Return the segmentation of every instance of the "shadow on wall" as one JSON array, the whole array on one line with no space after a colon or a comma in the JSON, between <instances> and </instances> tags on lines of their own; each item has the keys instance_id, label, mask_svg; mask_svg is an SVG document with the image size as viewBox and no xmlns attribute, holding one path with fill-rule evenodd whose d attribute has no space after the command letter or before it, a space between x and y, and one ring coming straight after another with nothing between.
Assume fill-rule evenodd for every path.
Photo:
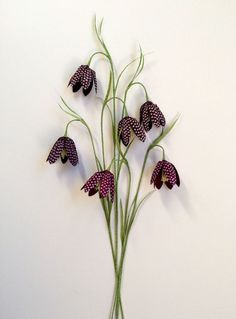
<instances>
[{"instance_id":1,"label":"shadow on wall","mask_svg":"<svg viewBox=\"0 0 236 319\"><path fill-rule=\"evenodd\" d=\"M185 213L192 219L196 216L195 211L190 199L190 194L188 188L187 188L182 180L181 181L180 179L181 183L179 188L175 186L172 190L165 189L167 190L163 191L160 191L160 197L163 203L167 210L167 212L171 212L174 211L173 207L177 201L178 202L179 202ZM171 196L172 200L169 200Z\"/></svg>"}]
</instances>

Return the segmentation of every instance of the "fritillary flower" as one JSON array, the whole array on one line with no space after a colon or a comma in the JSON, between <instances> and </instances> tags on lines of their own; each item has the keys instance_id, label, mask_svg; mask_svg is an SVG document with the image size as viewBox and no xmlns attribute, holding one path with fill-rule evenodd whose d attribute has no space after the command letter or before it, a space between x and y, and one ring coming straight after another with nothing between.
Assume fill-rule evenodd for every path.
<instances>
[{"instance_id":1,"label":"fritillary flower","mask_svg":"<svg viewBox=\"0 0 236 319\"><path fill-rule=\"evenodd\" d=\"M77 92L82 86L83 90L83 94L86 96L89 94L92 89L94 83L95 89L96 94L97 92L97 83L96 74L94 70L90 69L91 68L87 65L81 65L77 70L70 80L68 86L71 85L72 87L73 92Z\"/></svg>"},{"instance_id":2,"label":"fritillary flower","mask_svg":"<svg viewBox=\"0 0 236 319\"><path fill-rule=\"evenodd\" d=\"M115 190L114 181L114 175L108 170L103 170L105 171L100 171L91 176L81 189L84 189L85 192L88 192L88 195L91 196L99 192L99 197L102 198L108 197L110 195L111 200L113 203L114 197L114 188Z\"/></svg>"},{"instance_id":3,"label":"fritillary flower","mask_svg":"<svg viewBox=\"0 0 236 319\"><path fill-rule=\"evenodd\" d=\"M74 166L78 164L78 155L76 149L75 143L74 142L71 138L64 136L58 139L53 146L48 156L47 161L51 164L56 162L59 157L60 157L63 164L67 162L68 158L70 162L73 166Z\"/></svg>"},{"instance_id":4,"label":"fritillary flower","mask_svg":"<svg viewBox=\"0 0 236 319\"><path fill-rule=\"evenodd\" d=\"M160 189L162 187L163 183L170 189L175 185L180 186L180 181L178 173L174 165L166 160L163 160L158 162L152 174L151 181L151 185L152 183L154 184L154 188Z\"/></svg>"},{"instance_id":5,"label":"fritillary flower","mask_svg":"<svg viewBox=\"0 0 236 319\"><path fill-rule=\"evenodd\" d=\"M129 144L131 135L131 129L137 137L143 142L145 141L146 137L145 132L143 128L140 124L136 119L129 116L125 116L127 117L122 118L118 126L118 134L123 144L126 146Z\"/></svg>"},{"instance_id":6,"label":"fritillary flower","mask_svg":"<svg viewBox=\"0 0 236 319\"><path fill-rule=\"evenodd\" d=\"M146 101L141 107L140 110L140 122L143 126L145 131L147 132L151 129L153 124L157 127L162 126L164 127L166 122L163 114L160 110L158 106L150 101Z\"/></svg>"}]
</instances>

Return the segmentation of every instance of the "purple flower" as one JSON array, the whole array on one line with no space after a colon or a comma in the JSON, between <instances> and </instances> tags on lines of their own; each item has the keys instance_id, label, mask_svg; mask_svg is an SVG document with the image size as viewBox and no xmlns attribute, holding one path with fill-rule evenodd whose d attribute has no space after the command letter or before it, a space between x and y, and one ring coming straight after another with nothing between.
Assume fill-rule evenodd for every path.
<instances>
[{"instance_id":1,"label":"purple flower","mask_svg":"<svg viewBox=\"0 0 236 319\"><path fill-rule=\"evenodd\" d=\"M160 189L162 187L163 183L164 182L169 189L173 189L172 188L175 184L180 187L180 181L178 173L174 165L166 160L163 160L158 162L152 174L151 181L151 185L152 183L154 184L154 188Z\"/></svg>"},{"instance_id":2,"label":"purple flower","mask_svg":"<svg viewBox=\"0 0 236 319\"><path fill-rule=\"evenodd\" d=\"M150 101L147 101L141 106L140 111L140 122L143 126L145 131L147 132L152 128L152 124L153 124L157 127L161 126L165 126L166 120L165 122L165 118L163 114L160 110L158 106Z\"/></svg>"},{"instance_id":3,"label":"purple flower","mask_svg":"<svg viewBox=\"0 0 236 319\"><path fill-rule=\"evenodd\" d=\"M118 133L124 145L127 146L129 143L131 135L131 129L132 129L135 135L143 142L145 141L146 137L145 132L143 128L138 121L134 118L127 116L123 118L122 118L118 126Z\"/></svg>"},{"instance_id":4,"label":"purple flower","mask_svg":"<svg viewBox=\"0 0 236 319\"><path fill-rule=\"evenodd\" d=\"M73 76L71 78L68 85L72 85L72 88L73 92L77 92L81 87L83 88L83 92L86 97L90 92L93 86L93 82L95 87L95 91L97 94L97 83L96 74L94 70L90 69L88 65L81 65L77 70Z\"/></svg>"},{"instance_id":5,"label":"purple flower","mask_svg":"<svg viewBox=\"0 0 236 319\"><path fill-rule=\"evenodd\" d=\"M64 136L58 139L53 146L48 156L47 161L51 164L56 162L59 157L60 157L63 164L67 162L68 159L73 166L77 165L78 161L78 156L74 142L71 138Z\"/></svg>"},{"instance_id":6,"label":"purple flower","mask_svg":"<svg viewBox=\"0 0 236 319\"><path fill-rule=\"evenodd\" d=\"M85 192L88 192L88 195L91 196L99 192L99 196L100 198L104 198L108 196L110 192L110 196L111 200L113 203L114 197L114 188L115 190L114 181L114 175L108 170L103 170L105 171L100 171L91 176L81 189L84 189Z\"/></svg>"}]
</instances>

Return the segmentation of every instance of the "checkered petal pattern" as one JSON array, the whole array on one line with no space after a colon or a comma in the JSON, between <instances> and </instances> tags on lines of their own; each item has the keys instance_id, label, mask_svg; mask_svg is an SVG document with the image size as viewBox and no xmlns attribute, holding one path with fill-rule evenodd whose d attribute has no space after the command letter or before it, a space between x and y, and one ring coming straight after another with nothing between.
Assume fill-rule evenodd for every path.
<instances>
[{"instance_id":1,"label":"checkered petal pattern","mask_svg":"<svg viewBox=\"0 0 236 319\"><path fill-rule=\"evenodd\" d=\"M96 94L97 92L97 80L95 71L93 71L93 78L95 89Z\"/></svg>"},{"instance_id":2,"label":"checkered petal pattern","mask_svg":"<svg viewBox=\"0 0 236 319\"><path fill-rule=\"evenodd\" d=\"M139 139L140 141L144 142L146 138L146 136L145 132L143 128L137 120L133 118L130 118L130 125L132 129L135 134Z\"/></svg>"},{"instance_id":3,"label":"checkered petal pattern","mask_svg":"<svg viewBox=\"0 0 236 319\"><path fill-rule=\"evenodd\" d=\"M159 161L154 169L153 173L152 174L151 180L151 184L154 183L157 177L161 171L163 166L163 162L165 161Z\"/></svg>"},{"instance_id":4,"label":"checkered petal pattern","mask_svg":"<svg viewBox=\"0 0 236 319\"><path fill-rule=\"evenodd\" d=\"M152 124L153 124L157 127L161 126L165 126L166 123L165 118L163 114L160 110L158 106L150 101L146 101L141 107L140 110L140 122L143 126L144 130L147 132L152 128Z\"/></svg>"},{"instance_id":5,"label":"checkered petal pattern","mask_svg":"<svg viewBox=\"0 0 236 319\"><path fill-rule=\"evenodd\" d=\"M115 187L114 176L111 172L109 172L110 174L110 192L111 200L113 203L114 199Z\"/></svg>"},{"instance_id":6,"label":"checkered petal pattern","mask_svg":"<svg viewBox=\"0 0 236 319\"><path fill-rule=\"evenodd\" d=\"M61 157L62 163L66 163L67 159L68 158L71 164L74 166L78 164L78 156L76 148L74 141L71 138L64 136L58 139L53 146L48 156L47 161L51 164L55 163L60 156L61 156L62 152L65 152L66 156L65 155L62 159Z\"/></svg>"},{"instance_id":7,"label":"checkered petal pattern","mask_svg":"<svg viewBox=\"0 0 236 319\"><path fill-rule=\"evenodd\" d=\"M118 129L118 135L119 135L122 142L125 146L128 146L130 139L131 135L130 122L129 117L125 117L119 122Z\"/></svg>"},{"instance_id":8,"label":"checkered petal pattern","mask_svg":"<svg viewBox=\"0 0 236 319\"><path fill-rule=\"evenodd\" d=\"M90 191L95 188L97 187L98 183L102 177L102 172L96 172L96 173L92 175L84 185L82 188L86 192Z\"/></svg>"},{"instance_id":9,"label":"checkered petal pattern","mask_svg":"<svg viewBox=\"0 0 236 319\"><path fill-rule=\"evenodd\" d=\"M118 126L118 134L120 137L122 142L126 147L129 144L131 135L131 129L132 129L135 135L143 142L145 141L146 137L145 132L143 128L137 120L131 117L127 116L123 118L122 118Z\"/></svg>"},{"instance_id":10,"label":"checkered petal pattern","mask_svg":"<svg viewBox=\"0 0 236 319\"><path fill-rule=\"evenodd\" d=\"M164 182L169 189L172 189L174 185L180 186L180 181L178 173L174 165L166 160L163 160L158 162L152 174L150 183L153 184L156 188L160 189Z\"/></svg>"},{"instance_id":11,"label":"checkered petal pattern","mask_svg":"<svg viewBox=\"0 0 236 319\"><path fill-rule=\"evenodd\" d=\"M114 197L114 187L115 189L114 182L114 176L110 171L106 170L98 172L97 172L89 178L89 179L82 188L85 192L89 192L90 197L99 191L99 196L100 198L104 198L110 195L111 200L113 203Z\"/></svg>"},{"instance_id":12,"label":"checkered petal pattern","mask_svg":"<svg viewBox=\"0 0 236 319\"><path fill-rule=\"evenodd\" d=\"M63 151L64 147L64 143L65 137L60 137L55 143L52 148L50 152L46 161L47 161L51 164L55 163L60 156L62 151Z\"/></svg>"},{"instance_id":13,"label":"checkered petal pattern","mask_svg":"<svg viewBox=\"0 0 236 319\"><path fill-rule=\"evenodd\" d=\"M111 198L113 202L114 192L114 176L110 171L106 170L103 172L103 176L100 183L100 197L103 198L107 197L109 193L111 194Z\"/></svg>"},{"instance_id":14,"label":"checkered petal pattern","mask_svg":"<svg viewBox=\"0 0 236 319\"><path fill-rule=\"evenodd\" d=\"M164 159L163 170L163 171L168 180L166 183L167 187L171 189L175 184L178 186L180 186L180 181L178 173L174 165L169 162L165 160Z\"/></svg>"},{"instance_id":15,"label":"checkered petal pattern","mask_svg":"<svg viewBox=\"0 0 236 319\"><path fill-rule=\"evenodd\" d=\"M140 122L143 126L144 129L147 133L152 127L152 122L150 120L150 116L148 108L146 104L146 103L142 105L140 109Z\"/></svg>"},{"instance_id":16,"label":"checkered petal pattern","mask_svg":"<svg viewBox=\"0 0 236 319\"><path fill-rule=\"evenodd\" d=\"M72 87L73 92L77 92L81 87L83 88L83 92L86 97L90 92L92 89L94 83L96 94L97 92L97 83L96 74L94 70L90 69L88 65L81 65L77 70L70 80L68 86L71 85Z\"/></svg>"},{"instance_id":17,"label":"checkered petal pattern","mask_svg":"<svg viewBox=\"0 0 236 319\"><path fill-rule=\"evenodd\" d=\"M76 149L75 143L74 142L71 138L67 137L65 137L65 145L64 143L65 150L67 154L67 156L70 162L73 166L75 166L77 165L79 160L78 159L78 155Z\"/></svg>"}]
</instances>

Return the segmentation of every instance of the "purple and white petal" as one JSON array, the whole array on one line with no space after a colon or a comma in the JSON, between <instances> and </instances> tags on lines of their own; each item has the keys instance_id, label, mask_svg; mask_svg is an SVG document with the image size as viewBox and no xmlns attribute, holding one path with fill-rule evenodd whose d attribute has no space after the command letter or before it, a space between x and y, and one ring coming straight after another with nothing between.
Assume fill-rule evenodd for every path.
<instances>
[{"instance_id":1,"label":"purple and white petal","mask_svg":"<svg viewBox=\"0 0 236 319\"><path fill-rule=\"evenodd\" d=\"M144 142L146 138L146 135L144 129L136 119L130 117L130 125L135 134L139 139L140 141Z\"/></svg>"},{"instance_id":2,"label":"purple and white petal","mask_svg":"<svg viewBox=\"0 0 236 319\"><path fill-rule=\"evenodd\" d=\"M93 80L95 88L95 92L97 93L97 83L96 72L92 70L93 76Z\"/></svg>"},{"instance_id":3,"label":"purple and white petal","mask_svg":"<svg viewBox=\"0 0 236 319\"><path fill-rule=\"evenodd\" d=\"M145 131L147 132L151 129L152 125L151 120L150 122L150 117L147 105L149 103L147 102L143 104L140 109L140 124L142 124L144 128Z\"/></svg>"},{"instance_id":4,"label":"purple and white petal","mask_svg":"<svg viewBox=\"0 0 236 319\"><path fill-rule=\"evenodd\" d=\"M177 182L177 179L176 172L175 168L173 164L165 160L164 159L163 168L163 172L167 178L169 183L173 185Z\"/></svg>"},{"instance_id":5,"label":"purple and white petal","mask_svg":"<svg viewBox=\"0 0 236 319\"><path fill-rule=\"evenodd\" d=\"M146 132L150 130L153 124L157 127L161 126L165 126L165 118L163 114L160 110L158 106L152 102L151 101L147 101L141 106L140 111L140 123L143 125L144 129Z\"/></svg>"},{"instance_id":6,"label":"purple and white petal","mask_svg":"<svg viewBox=\"0 0 236 319\"><path fill-rule=\"evenodd\" d=\"M130 122L130 118L128 117L123 117L119 123L118 128L118 135L119 135L121 139L123 144L126 146L128 146L130 140L131 134Z\"/></svg>"},{"instance_id":7,"label":"purple and white petal","mask_svg":"<svg viewBox=\"0 0 236 319\"><path fill-rule=\"evenodd\" d=\"M98 184L98 183L102 176L102 173L100 172L96 172L95 174L91 176L81 189L84 189L85 192L87 192L95 188Z\"/></svg>"},{"instance_id":8,"label":"purple and white petal","mask_svg":"<svg viewBox=\"0 0 236 319\"><path fill-rule=\"evenodd\" d=\"M75 144L73 140L71 138L67 137L65 139L65 148L67 155L68 158L70 162L73 166L76 166L78 163L78 156Z\"/></svg>"},{"instance_id":9,"label":"purple and white petal","mask_svg":"<svg viewBox=\"0 0 236 319\"><path fill-rule=\"evenodd\" d=\"M81 77L83 74L85 67L84 65L81 65L74 74L71 78L69 82L68 86L70 85L74 86L76 83L80 81Z\"/></svg>"},{"instance_id":10,"label":"purple and white petal","mask_svg":"<svg viewBox=\"0 0 236 319\"><path fill-rule=\"evenodd\" d=\"M93 74L91 69L87 66L86 67L84 70L83 74L81 78L81 83L84 89L87 90L90 86L91 82L93 82Z\"/></svg>"},{"instance_id":11,"label":"purple and white petal","mask_svg":"<svg viewBox=\"0 0 236 319\"><path fill-rule=\"evenodd\" d=\"M72 85L72 88L73 92L77 92L82 86L83 88L83 92L86 97L91 91L94 83L96 93L97 91L97 85L96 74L94 70L90 69L91 68L87 65L81 65L77 70L73 76L71 78L68 85Z\"/></svg>"},{"instance_id":12,"label":"purple and white petal","mask_svg":"<svg viewBox=\"0 0 236 319\"><path fill-rule=\"evenodd\" d=\"M110 188L110 175L105 172L103 172L103 175L100 181L100 188L99 192L100 198L103 198L108 196Z\"/></svg>"},{"instance_id":13,"label":"purple and white petal","mask_svg":"<svg viewBox=\"0 0 236 319\"><path fill-rule=\"evenodd\" d=\"M62 151L63 151L64 147L65 139L65 137L60 137L55 143L52 148L50 152L46 161L49 161L50 165L51 164L55 163L60 156Z\"/></svg>"},{"instance_id":14,"label":"purple and white petal","mask_svg":"<svg viewBox=\"0 0 236 319\"><path fill-rule=\"evenodd\" d=\"M164 161L159 161L156 165L154 169L152 174L150 183L152 183L150 184L154 183L157 177L161 171L162 170L163 162Z\"/></svg>"}]
</instances>

